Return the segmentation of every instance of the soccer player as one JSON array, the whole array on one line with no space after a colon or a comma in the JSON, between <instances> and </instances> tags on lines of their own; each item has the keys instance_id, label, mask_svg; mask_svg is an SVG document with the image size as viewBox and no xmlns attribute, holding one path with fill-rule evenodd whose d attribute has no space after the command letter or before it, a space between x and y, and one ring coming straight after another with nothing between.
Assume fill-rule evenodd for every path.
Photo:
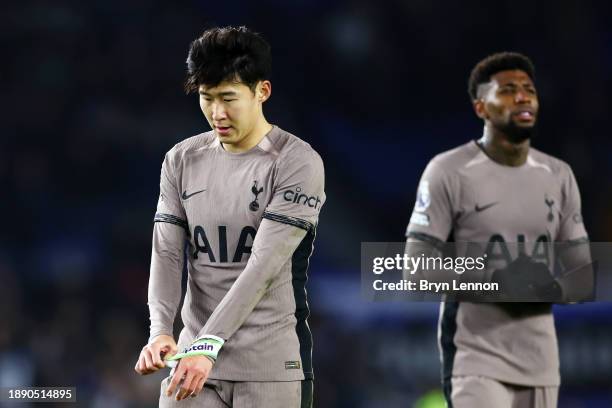
<instances>
[{"instance_id":1,"label":"soccer player","mask_svg":"<svg viewBox=\"0 0 612 408\"><path fill-rule=\"evenodd\" d=\"M517 255L517 248L523 248L527 256L538 259L542 247L556 240L572 244L589 241L581 216L581 199L570 165L529 146L538 116L539 100L536 92L534 68L530 59L521 54L505 52L491 55L479 62L471 72L468 88L476 115L485 123L482 137L436 156L430 161L421 178L415 206L407 231L407 253L411 251L411 243L420 249L426 247L430 255L439 254L444 242L451 237L456 242L487 243L499 253ZM452 408L549 408L556 407L560 380L557 342L551 303L484 303L448 300L441 304L438 336L442 363L443 386L448 406ZM574 262L588 262L590 256L587 252ZM564 289L564 299L574 298Z\"/></svg>"},{"instance_id":2,"label":"soccer player","mask_svg":"<svg viewBox=\"0 0 612 408\"><path fill-rule=\"evenodd\" d=\"M244 27L211 28L191 43L187 61L186 91L199 93L200 107L212 130L177 143L166 155L161 170L160 194L154 221L153 245L148 296L151 323L149 340L142 350L135 369L140 374L152 373L168 365L178 363L162 383L159 405L165 407L260 407L273 408L310 407L312 403L312 341L307 319L309 312L305 287L309 258L312 252L319 212L325 200L323 163L308 143L268 122L262 113L262 104L271 96L271 54L269 44L259 35ZM181 273L186 256L188 273L187 288L181 315L184 326L176 344L173 336L173 324L181 296Z\"/></svg>"}]
</instances>

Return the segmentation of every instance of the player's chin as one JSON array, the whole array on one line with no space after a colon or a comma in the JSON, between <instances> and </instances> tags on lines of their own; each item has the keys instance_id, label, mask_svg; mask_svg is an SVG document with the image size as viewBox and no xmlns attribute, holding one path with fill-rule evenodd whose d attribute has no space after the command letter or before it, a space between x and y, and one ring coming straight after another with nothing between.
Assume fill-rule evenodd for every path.
<instances>
[{"instance_id":1,"label":"player's chin","mask_svg":"<svg viewBox=\"0 0 612 408\"><path fill-rule=\"evenodd\" d=\"M518 132L530 132L534 130L535 128L535 123L518 123L515 125Z\"/></svg>"},{"instance_id":2,"label":"player's chin","mask_svg":"<svg viewBox=\"0 0 612 408\"><path fill-rule=\"evenodd\" d=\"M236 136L230 133L231 134L222 135L218 133L217 132L217 136L219 140L219 141L225 144L234 144L237 142L236 138L237 140Z\"/></svg>"}]
</instances>

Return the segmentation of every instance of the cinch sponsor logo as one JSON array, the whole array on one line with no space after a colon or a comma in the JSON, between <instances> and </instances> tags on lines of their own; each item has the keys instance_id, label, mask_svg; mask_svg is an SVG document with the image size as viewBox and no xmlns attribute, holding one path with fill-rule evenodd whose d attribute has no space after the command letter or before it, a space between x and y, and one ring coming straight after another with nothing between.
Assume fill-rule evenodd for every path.
<instances>
[{"instance_id":1,"label":"cinch sponsor logo","mask_svg":"<svg viewBox=\"0 0 612 408\"><path fill-rule=\"evenodd\" d=\"M285 200L291 202L306 205L312 208L317 208L321 201L318 196L309 196L300 192L302 191L301 187L296 187L295 191L291 190L286 190L283 196Z\"/></svg>"},{"instance_id":2,"label":"cinch sponsor logo","mask_svg":"<svg viewBox=\"0 0 612 408\"><path fill-rule=\"evenodd\" d=\"M186 349L185 348L185 353L187 353L193 351L213 351L213 346L207 343L202 344L194 345Z\"/></svg>"}]
</instances>

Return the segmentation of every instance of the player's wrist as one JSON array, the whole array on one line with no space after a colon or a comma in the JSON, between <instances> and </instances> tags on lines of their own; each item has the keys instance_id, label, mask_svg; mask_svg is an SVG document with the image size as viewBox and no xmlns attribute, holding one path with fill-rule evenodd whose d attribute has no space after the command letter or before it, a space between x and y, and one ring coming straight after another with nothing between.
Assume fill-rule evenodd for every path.
<instances>
[{"instance_id":1,"label":"player's wrist","mask_svg":"<svg viewBox=\"0 0 612 408\"><path fill-rule=\"evenodd\" d=\"M226 341L218 336L210 335L205 336L201 337L193 342L181 353L175 354L166 360L166 364L171 367L175 366L181 358L194 356L206 356L213 364L215 363L219 352Z\"/></svg>"},{"instance_id":2,"label":"player's wrist","mask_svg":"<svg viewBox=\"0 0 612 408\"><path fill-rule=\"evenodd\" d=\"M164 332L152 332L149 337L148 342L148 344L150 344L161 339L172 339L174 342L174 337L172 333L167 332L163 331Z\"/></svg>"},{"instance_id":3,"label":"player's wrist","mask_svg":"<svg viewBox=\"0 0 612 408\"><path fill-rule=\"evenodd\" d=\"M155 335L154 335L149 338L149 343L162 339L174 339L174 337L170 334L164 333L160 333Z\"/></svg>"}]
</instances>

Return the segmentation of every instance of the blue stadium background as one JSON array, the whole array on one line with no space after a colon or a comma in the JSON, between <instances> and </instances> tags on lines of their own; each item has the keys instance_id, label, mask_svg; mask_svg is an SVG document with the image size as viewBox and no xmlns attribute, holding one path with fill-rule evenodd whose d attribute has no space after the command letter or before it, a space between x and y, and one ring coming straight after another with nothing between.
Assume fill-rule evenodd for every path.
<instances>
[{"instance_id":1,"label":"blue stadium background","mask_svg":"<svg viewBox=\"0 0 612 408\"><path fill-rule=\"evenodd\" d=\"M245 24L262 33L273 44L273 96L264 109L270 121L310 142L325 160L328 201L322 212L309 283L312 310L311 325L315 337L316 407L410 407L424 394L437 388L439 367L435 331L437 304L375 304L363 302L359 293L359 253L361 241L401 241L410 214L420 173L432 155L480 136L481 124L472 113L465 82L475 61L498 50L519 50L531 56L536 64L542 110L538 136L532 144L571 163L582 190L585 221L593 241L612 241L612 162L609 117L612 95L612 11L608 3L573 0L560 2L398 1L285 1L233 2L93 1L38 1L2 3L2 26L0 180L2 188L0 246L0 385L78 386L78 407L148 407L156 404L160 376L140 377L133 373L134 362L147 337L146 291L153 215L157 199L160 164L166 151L183 138L208 130L195 96L184 96L181 86L188 43L209 25ZM607 303L556 308L563 376L560 407L612 407L612 307Z\"/></svg>"}]
</instances>

